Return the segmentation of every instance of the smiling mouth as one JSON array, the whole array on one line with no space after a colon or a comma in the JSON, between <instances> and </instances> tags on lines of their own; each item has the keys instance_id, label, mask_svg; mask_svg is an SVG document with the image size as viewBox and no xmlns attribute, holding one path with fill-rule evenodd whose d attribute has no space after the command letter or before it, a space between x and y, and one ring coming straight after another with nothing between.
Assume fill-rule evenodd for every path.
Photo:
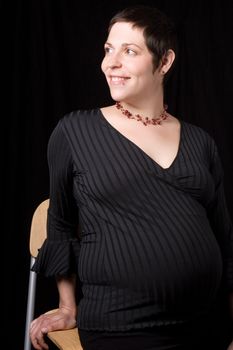
<instances>
[{"instance_id":1,"label":"smiling mouth","mask_svg":"<svg viewBox=\"0 0 233 350\"><path fill-rule=\"evenodd\" d=\"M109 80L110 84L115 85L124 85L127 80L131 78L126 77L116 76L109 76Z\"/></svg>"}]
</instances>

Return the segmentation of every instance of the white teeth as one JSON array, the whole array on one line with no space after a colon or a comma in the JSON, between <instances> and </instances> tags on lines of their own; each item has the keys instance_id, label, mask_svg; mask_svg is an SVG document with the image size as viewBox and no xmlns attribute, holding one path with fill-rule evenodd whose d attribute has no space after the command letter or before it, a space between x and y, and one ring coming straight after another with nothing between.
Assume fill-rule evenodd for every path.
<instances>
[{"instance_id":1,"label":"white teeth","mask_svg":"<svg viewBox=\"0 0 233 350\"><path fill-rule=\"evenodd\" d=\"M114 82L120 82L125 80L125 78L119 77L111 77L111 80Z\"/></svg>"}]
</instances>

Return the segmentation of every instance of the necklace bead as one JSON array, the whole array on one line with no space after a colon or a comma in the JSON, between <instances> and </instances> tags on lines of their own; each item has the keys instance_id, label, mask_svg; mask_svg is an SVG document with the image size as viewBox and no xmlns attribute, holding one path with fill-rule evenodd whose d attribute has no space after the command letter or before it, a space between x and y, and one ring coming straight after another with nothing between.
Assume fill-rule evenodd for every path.
<instances>
[{"instance_id":1,"label":"necklace bead","mask_svg":"<svg viewBox=\"0 0 233 350\"><path fill-rule=\"evenodd\" d=\"M134 115L128 110L123 108L122 104L118 101L117 101L115 105L117 109L121 111L121 113L127 117L129 119L134 119L140 122L142 122L145 126L150 125L161 125L162 121L166 120L168 116L168 115L166 111L167 109L167 105L164 105L164 108L159 117L156 118L152 118L144 117L139 114Z\"/></svg>"}]
</instances>

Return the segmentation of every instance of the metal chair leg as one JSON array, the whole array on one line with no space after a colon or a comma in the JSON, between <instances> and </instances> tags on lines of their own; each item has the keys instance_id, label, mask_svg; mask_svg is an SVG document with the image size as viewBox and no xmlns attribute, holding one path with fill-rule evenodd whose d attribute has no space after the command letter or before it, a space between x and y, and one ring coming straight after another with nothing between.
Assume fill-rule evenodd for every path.
<instances>
[{"instance_id":1,"label":"metal chair leg","mask_svg":"<svg viewBox=\"0 0 233 350\"><path fill-rule=\"evenodd\" d=\"M35 304L36 284L37 276L35 272L31 271L31 269L30 268L29 280L28 292L27 305L26 319L25 330L24 349L25 350L31 350L32 348L30 339L29 334L30 324L34 317ZM35 257L31 257L31 260L30 267L31 268L35 261Z\"/></svg>"}]
</instances>

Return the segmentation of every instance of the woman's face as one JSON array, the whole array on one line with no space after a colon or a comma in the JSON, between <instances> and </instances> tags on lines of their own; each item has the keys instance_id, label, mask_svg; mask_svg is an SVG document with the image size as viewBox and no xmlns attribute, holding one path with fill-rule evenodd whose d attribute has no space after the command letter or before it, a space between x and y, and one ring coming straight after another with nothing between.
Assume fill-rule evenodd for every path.
<instances>
[{"instance_id":1,"label":"woman's face","mask_svg":"<svg viewBox=\"0 0 233 350\"><path fill-rule=\"evenodd\" d=\"M117 22L112 26L105 45L105 56L102 62L101 68L106 77L107 82L109 86L111 95L114 100L119 101L132 102L147 98L155 94L156 89L162 86L162 79L157 70L155 72L152 60L152 55L147 48L143 34L143 30L139 28L133 28L132 23L122 22Z\"/></svg>"}]
</instances>

